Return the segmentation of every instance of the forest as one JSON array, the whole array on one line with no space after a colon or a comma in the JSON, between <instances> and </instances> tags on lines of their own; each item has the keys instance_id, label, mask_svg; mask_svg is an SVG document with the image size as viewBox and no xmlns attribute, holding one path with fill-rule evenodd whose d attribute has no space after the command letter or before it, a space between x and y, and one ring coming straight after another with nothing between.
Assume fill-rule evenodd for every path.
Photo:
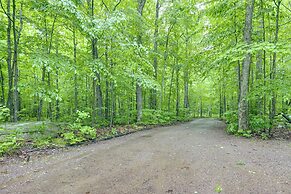
<instances>
[{"instance_id":1,"label":"forest","mask_svg":"<svg viewBox=\"0 0 291 194\"><path fill-rule=\"evenodd\" d=\"M118 133L117 126L163 125L179 121L185 121L200 117L223 118L227 123L227 132L247 137L258 135L265 139L271 137L272 129L281 126L290 128L291 100L291 3L287 0L223 0L211 1L189 0L72 0L0 0L1 5L0 14L0 118L2 123L48 121L52 123L68 124L56 136L57 141L66 144L74 144L90 139L96 139L96 128L105 128L112 136ZM25 141L15 139L19 132L7 133L3 128L1 154L11 149L11 145L17 147ZM44 136L47 126L41 125L32 129L41 133L45 139L44 144L52 141L50 137Z\"/></svg>"}]
</instances>

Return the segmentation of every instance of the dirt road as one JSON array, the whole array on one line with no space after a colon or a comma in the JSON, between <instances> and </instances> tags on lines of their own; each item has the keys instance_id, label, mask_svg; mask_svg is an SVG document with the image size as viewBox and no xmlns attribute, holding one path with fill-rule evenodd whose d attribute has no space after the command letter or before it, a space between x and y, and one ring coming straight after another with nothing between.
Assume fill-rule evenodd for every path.
<instances>
[{"instance_id":1,"label":"dirt road","mask_svg":"<svg viewBox=\"0 0 291 194\"><path fill-rule=\"evenodd\" d=\"M291 193L291 142L271 140L267 141L241 138L227 135L223 130L224 126L222 122L212 119L198 119L188 123L174 126L158 128L129 135L111 140L85 146L71 148L66 151L39 158L32 157L29 163L18 161L8 164L0 164L0 193L50 193L107 194L117 194L128 193L132 194L169 193L181 194L185 193L190 194L199 193L203 194L214 193L215 187L221 187L222 193L257 194Z\"/></svg>"}]
</instances>

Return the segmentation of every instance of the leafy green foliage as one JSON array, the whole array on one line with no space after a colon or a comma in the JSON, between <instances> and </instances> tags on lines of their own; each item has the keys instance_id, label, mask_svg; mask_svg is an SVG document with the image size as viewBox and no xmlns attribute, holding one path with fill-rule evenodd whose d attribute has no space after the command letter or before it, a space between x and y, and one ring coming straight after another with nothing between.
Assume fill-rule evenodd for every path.
<instances>
[{"instance_id":1,"label":"leafy green foliage","mask_svg":"<svg viewBox=\"0 0 291 194\"><path fill-rule=\"evenodd\" d=\"M112 128L111 130L111 134L112 136L116 136L118 133L116 129L117 128Z\"/></svg>"},{"instance_id":2,"label":"leafy green foliage","mask_svg":"<svg viewBox=\"0 0 291 194\"><path fill-rule=\"evenodd\" d=\"M8 108L1 106L0 107L0 122L5 122L9 120L10 114L10 110Z\"/></svg>"},{"instance_id":3,"label":"leafy green foliage","mask_svg":"<svg viewBox=\"0 0 291 194\"><path fill-rule=\"evenodd\" d=\"M251 129L255 132L262 129L268 129L272 126L270 126L270 121L268 117L266 116L254 115L250 115L250 125Z\"/></svg>"},{"instance_id":4,"label":"leafy green foliage","mask_svg":"<svg viewBox=\"0 0 291 194\"><path fill-rule=\"evenodd\" d=\"M66 132L61 135L67 143L67 144L72 145L78 144L85 140L83 137L78 135L71 131L67 132Z\"/></svg>"},{"instance_id":5,"label":"leafy green foliage","mask_svg":"<svg viewBox=\"0 0 291 194\"><path fill-rule=\"evenodd\" d=\"M11 132L13 133L3 135L1 132L5 131L2 128L0 131L1 136L0 134L0 156L4 155L5 154L10 154L19 149L23 144L23 138L19 137L19 134L16 132Z\"/></svg>"},{"instance_id":6,"label":"leafy green foliage","mask_svg":"<svg viewBox=\"0 0 291 194\"><path fill-rule=\"evenodd\" d=\"M168 124L176 120L175 113L171 112L164 111L158 110L144 109L143 116L141 124L154 124L152 125L161 124Z\"/></svg>"},{"instance_id":7,"label":"leafy green foliage","mask_svg":"<svg viewBox=\"0 0 291 194\"><path fill-rule=\"evenodd\" d=\"M84 125L88 125L90 122L90 114L89 112L81 111L77 110L77 114L76 123L78 123Z\"/></svg>"},{"instance_id":8,"label":"leafy green foliage","mask_svg":"<svg viewBox=\"0 0 291 194\"><path fill-rule=\"evenodd\" d=\"M238 130L238 120L237 113L234 111L229 111L224 114L224 119L226 120L227 128L228 129L226 129L228 133L233 134L237 134Z\"/></svg>"},{"instance_id":9,"label":"leafy green foliage","mask_svg":"<svg viewBox=\"0 0 291 194\"><path fill-rule=\"evenodd\" d=\"M82 126L78 125L74 124L76 125L71 125L71 128L67 128L59 135L64 138L65 142L69 145L72 145L79 144L82 142L96 139L96 129L93 128L88 126Z\"/></svg>"}]
</instances>

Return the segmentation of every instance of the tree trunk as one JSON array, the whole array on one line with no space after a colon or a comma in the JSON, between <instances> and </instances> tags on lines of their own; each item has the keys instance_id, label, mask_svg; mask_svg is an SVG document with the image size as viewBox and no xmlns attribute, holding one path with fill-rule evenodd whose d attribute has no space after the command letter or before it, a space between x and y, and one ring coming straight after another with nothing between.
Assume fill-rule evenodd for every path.
<instances>
[{"instance_id":1,"label":"tree trunk","mask_svg":"<svg viewBox=\"0 0 291 194\"><path fill-rule=\"evenodd\" d=\"M57 97L56 102L56 113L55 117L56 121L58 121L60 117L60 109L59 100ZM56 74L56 88L59 94L59 71L57 67Z\"/></svg>"},{"instance_id":2,"label":"tree trunk","mask_svg":"<svg viewBox=\"0 0 291 194\"><path fill-rule=\"evenodd\" d=\"M179 83L179 70L180 70L178 66L176 73L176 115L178 118L179 114L180 98Z\"/></svg>"},{"instance_id":3,"label":"tree trunk","mask_svg":"<svg viewBox=\"0 0 291 194\"><path fill-rule=\"evenodd\" d=\"M169 37L172 27L171 25L168 29L168 30L166 38L166 42L164 54L164 58L162 76L161 94L160 101L160 105L161 109L163 109L163 105L165 92L165 75L167 63L168 57L168 49L169 41Z\"/></svg>"},{"instance_id":4,"label":"tree trunk","mask_svg":"<svg viewBox=\"0 0 291 194\"><path fill-rule=\"evenodd\" d=\"M175 70L173 66L172 70L170 84L169 92L168 101L168 112L170 112L171 108L171 97L173 85L174 75Z\"/></svg>"},{"instance_id":5,"label":"tree trunk","mask_svg":"<svg viewBox=\"0 0 291 194\"><path fill-rule=\"evenodd\" d=\"M5 88L4 90L5 86L4 81L4 77L2 69L2 61L0 64L0 75L1 89L1 106L5 106Z\"/></svg>"},{"instance_id":6,"label":"tree trunk","mask_svg":"<svg viewBox=\"0 0 291 194\"><path fill-rule=\"evenodd\" d=\"M110 88L110 84L108 80L106 80L106 84L105 97L105 117L108 121L109 118L110 106L109 104L110 100L109 92ZM107 68L109 68L108 50L108 47L106 46L105 54L106 64Z\"/></svg>"},{"instance_id":7,"label":"tree trunk","mask_svg":"<svg viewBox=\"0 0 291 194\"><path fill-rule=\"evenodd\" d=\"M156 0L156 9L155 22L154 39L154 58L153 62L154 72L154 78L157 82L158 72L158 61L157 57L158 51L158 39L159 27L158 23L159 17L159 11L160 7L159 0ZM151 109L157 109L157 91L155 88L151 90Z\"/></svg>"},{"instance_id":8,"label":"tree trunk","mask_svg":"<svg viewBox=\"0 0 291 194\"><path fill-rule=\"evenodd\" d=\"M265 60L265 51L263 50L259 50L257 54L256 71L256 80L258 81L262 79L263 77L263 67ZM260 0L260 12L259 10L260 18L260 24L258 34L261 43L265 42L265 33L264 14L264 5L263 0ZM256 107L257 111L256 112L261 115L263 114L263 108L262 110L263 101L263 97L259 97L256 103Z\"/></svg>"},{"instance_id":9,"label":"tree trunk","mask_svg":"<svg viewBox=\"0 0 291 194\"><path fill-rule=\"evenodd\" d=\"M139 80L137 80L136 87L136 100L137 118L137 122L140 122L142 118L142 88L141 84ZM147 0L136 0L138 1L138 5L137 10L139 14L140 17L142 17L143 11L146 1ZM137 38L137 41L140 46L142 43L142 36L140 31Z\"/></svg>"},{"instance_id":10,"label":"tree trunk","mask_svg":"<svg viewBox=\"0 0 291 194\"><path fill-rule=\"evenodd\" d=\"M276 6L276 22L275 35L274 44L276 45L278 41L279 27L279 21L280 11L280 7L282 0L278 0L278 2L277 2L274 0L274 2ZM276 114L276 97L277 99L276 93L274 90L272 93L271 106L270 117L271 121L273 120ZM277 79L276 78L277 58L277 54L275 51L273 54L272 68L271 73L271 79L273 80ZM276 81L272 81L274 82Z\"/></svg>"},{"instance_id":11,"label":"tree trunk","mask_svg":"<svg viewBox=\"0 0 291 194\"><path fill-rule=\"evenodd\" d=\"M189 55L188 52L188 43L189 39L190 38L186 37L186 43L185 47L186 46L185 50L186 54L186 61L187 61L185 65L184 72L184 108L189 108L189 70L188 65L189 65L187 60L188 60Z\"/></svg>"},{"instance_id":12,"label":"tree trunk","mask_svg":"<svg viewBox=\"0 0 291 194\"><path fill-rule=\"evenodd\" d=\"M111 99L111 107L110 122L110 126L111 128L114 124L114 121L116 110L115 111L116 103L115 92L114 88L114 84L113 81L110 85Z\"/></svg>"},{"instance_id":13,"label":"tree trunk","mask_svg":"<svg viewBox=\"0 0 291 194\"><path fill-rule=\"evenodd\" d=\"M251 57L252 57L251 53L247 53L243 62L242 70L241 83L240 99L239 103L238 112L238 125L239 129L246 130L250 129L249 128L248 117L248 103L247 98L249 86L249 79L250 73ZM244 41L247 45L251 45L252 29L253 12L254 8L254 0L246 0L246 13L245 20L244 37Z\"/></svg>"},{"instance_id":14,"label":"tree trunk","mask_svg":"<svg viewBox=\"0 0 291 194\"><path fill-rule=\"evenodd\" d=\"M95 125L96 121L96 115L98 112L98 116L100 120L102 117L102 97L101 82L101 78L99 73L97 72L95 72L95 77L93 80L93 105L92 110L93 108L92 117L92 125ZM93 37L92 40L92 54L93 60L97 60L99 58L97 44L97 38ZM91 8L91 17L94 18L94 0L92 0L90 10ZM97 107L97 111L96 109Z\"/></svg>"},{"instance_id":15,"label":"tree trunk","mask_svg":"<svg viewBox=\"0 0 291 194\"><path fill-rule=\"evenodd\" d=\"M97 107L96 92L96 78L93 78L92 90L93 94L92 103L92 127L94 127L96 123L97 112L96 107Z\"/></svg>"},{"instance_id":16,"label":"tree trunk","mask_svg":"<svg viewBox=\"0 0 291 194\"><path fill-rule=\"evenodd\" d=\"M48 51L48 55L50 55L52 48L53 35L54 33L55 27L56 17L55 15L53 22L51 31L49 44ZM48 103L47 116L49 119L50 120L54 119L52 117L52 101L49 101ZM49 71L47 73L47 82L49 90L51 90L51 75Z\"/></svg>"},{"instance_id":17,"label":"tree trunk","mask_svg":"<svg viewBox=\"0 0 291 194\"><path fill-rule=\"evenodd\" d=\"M52 101L49 101L48 104L47 115L47 117L51 122L53 118L52 115ZM47 74L48 80L47 78L48 86L48 87L51 91L51 75L49 71Z\"/></svg>"},{"instance_id":18,"label":"tree trunk","mask_svg":"<svg viewBox=\"0 0 291 194\"><path fill-rule=\"evenodd\" d=\"M204 117L203 116L203 104L202 97L200 97L200 118Z\"/></svg>"},{"instance_id":19,"label":"tree trunk","mask_svg":"<svg viewBox=\"0 0 291 194\"><path fill-rule=\"evenodd\" d=\"M78 84L77 67L77 47L76 34L76 30L74 26L73 33L73 47L74 63L74 112L76 113L78 109Z\"/></svg>"},{"instance_id":20,"label":"tree trunk","mask_svg":"<svg viewBox=\"0 0 291 194\"><path fill-rule=\"evenodd\" d=\"M97 101L98 111L98 115L99 119L102 119L103 117L103 100L102 96L101 81L101 77L99 73L96 73L97 81L98 82L96 88Z\"/></svg>"},{"instance_id":21,"label":"tree trunk","mask_svg":"<svg viewBox=\"0 0 291 194\"><path fill-rule=\"evenodd\" d=\"M13 13L13 27L14 45L13 60L14 74L14 90L13 94L14 106L13 118L14 122L17 122L18 120L18 112L20 109L20 101L18 87L19 74L18 63L18 47L23 24L22 17L22 3L21 6L19 18L20 20L20 26L17 33L16 24L16 1L14 0L12 1Z\"/></svg>"},{"instance_id":22,"label":"tree trunk","mask_svg":"<svg viewBox=\"0 0 291 194\"><path fill-rule=\"evenodd\" d=\"M11 36L12 21L10 20L11 16L11 1L9 0L7 0L7 18L8 22L7 27L7 58L8 76L8 93L7 106L10 110L10 119L12 122L13 118L14 109L13 102L13 78L12 59Z\"/></svg>"}]
</instances>

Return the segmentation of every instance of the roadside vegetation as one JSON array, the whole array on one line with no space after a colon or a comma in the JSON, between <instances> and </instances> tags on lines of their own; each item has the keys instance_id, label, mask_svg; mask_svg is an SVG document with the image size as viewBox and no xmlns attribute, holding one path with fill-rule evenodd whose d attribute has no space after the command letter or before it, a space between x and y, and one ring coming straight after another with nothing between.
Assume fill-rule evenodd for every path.
<instances>
[{"instance_id":1,"label":"roadside vegetation","mask_svg":"<svg viewBox=\"0 0 291 194\"><path fill-rule=\"evenodd\" d=\"M149 112L144 114L143 121L139 123L129 123L125 121L112 126L105 124L94 127L90 127L90 114L85 112L78 111L75 122L70 124L64 123L55 123L47 121L41 122L31 122L25 123L25 127L21 126L19 127L8 124L10 127L5 129L5 123L0 130L0 157L6 155L25 155L29 152L48 149L62 148L87 143L106 140L139 131L152 128L156 126L172 125L178 122L190 121L193 117L180 117L178 118L174 115L169 114L163 115L157 111L156 113Z\"/></svg>"}]
</instances>

